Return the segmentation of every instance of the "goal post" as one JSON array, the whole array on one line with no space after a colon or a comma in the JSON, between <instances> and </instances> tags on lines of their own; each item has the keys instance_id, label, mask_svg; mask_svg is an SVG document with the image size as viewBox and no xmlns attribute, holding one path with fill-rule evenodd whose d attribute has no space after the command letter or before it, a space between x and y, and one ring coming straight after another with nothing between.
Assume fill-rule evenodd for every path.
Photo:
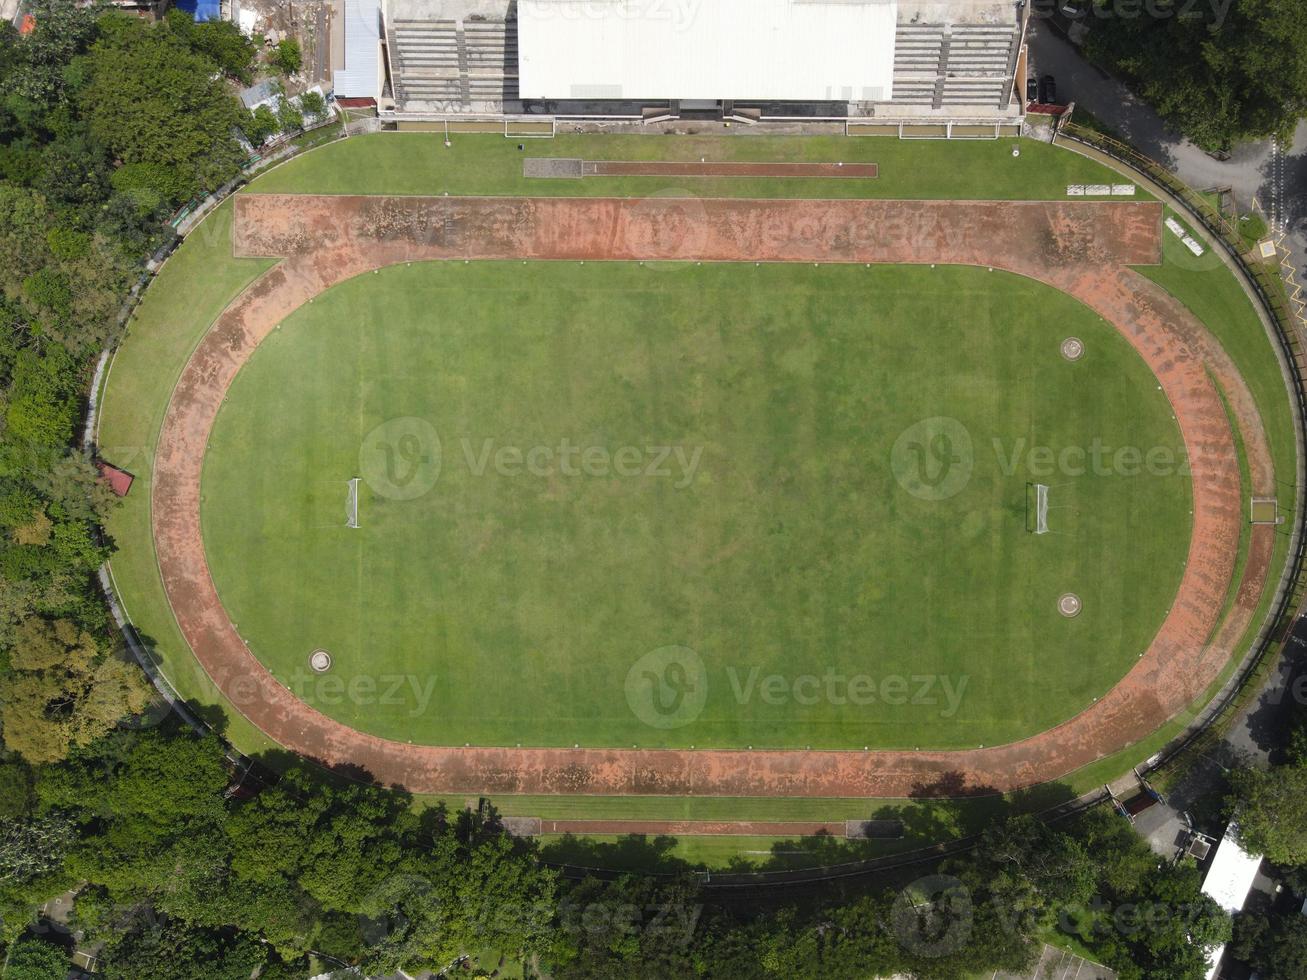
<instances>
[{"instance_id":1,"label":"goal post","mask_svg":"<svg viewBox=\"0 0 1307 980\"><path fill-rule=\"evenodd\" d=\"M358 492L359 478L355 477L349 480L347 484L346 527L356 529L360 526L358 520Z\"/></svg>"},{"instance_id":2,"label":"goal post","mask_svg":"<svg viewBox=\"0 0 1307 980\"><path fill-rule=\"evenodd\" d=\"M1047 518L1049 502L1049 485L1033 484L1027 483L1027 502L1026 525L1029 532L1036 534L1045 534L1049 531Z\"/></svg>"}]
</instances>

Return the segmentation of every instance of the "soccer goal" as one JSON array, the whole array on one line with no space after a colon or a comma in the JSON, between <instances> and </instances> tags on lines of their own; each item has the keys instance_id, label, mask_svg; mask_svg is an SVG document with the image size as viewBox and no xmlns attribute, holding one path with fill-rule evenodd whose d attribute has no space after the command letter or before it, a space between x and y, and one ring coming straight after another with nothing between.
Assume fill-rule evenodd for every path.
<instances>
[{"instance_id":1,"label":"soccer goal","mask_svg":"<svg viewBox=\"0 0 1307 980\"><path fill-rule=\"evenodd\" d=\"M1036 534L1043 534L1048 533L1049 486L1041 484L1027 484L1027 530Z\"/></svg>"},{"instance_id":2,"label":"soccer goal","mask_svg":"<svg viewBox=\"0 0 1307 980\"><path fill-rule=\"evenodd\" d=\"M347 527L352 528L359 528L358 513L358 492L359 478L353 478L346 483L348 488L347 497L346 515L347 519Z\"/></svg>"}]
</instances>

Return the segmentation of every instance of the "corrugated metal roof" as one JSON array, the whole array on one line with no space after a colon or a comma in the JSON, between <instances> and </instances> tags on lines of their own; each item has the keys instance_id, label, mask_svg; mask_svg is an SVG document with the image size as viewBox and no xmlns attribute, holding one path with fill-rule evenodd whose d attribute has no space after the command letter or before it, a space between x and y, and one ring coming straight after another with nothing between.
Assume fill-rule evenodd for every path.
<instances>
[{"instance_id":1,"label":"corrugated metal roof","mask_svg":"<svg viewBox=\"0 0 1307 980\"><path fill-rule=\"evenodd\" d=\"M129 492L134 481L134 477L128 473L102 461L97 461L96 465L101 477L118 497L124 497Z\"/></svg>"},{"instance_id":2,"label":"corrugated metal roof","mask_svg":"<svg viewBox=\"0 0 1307 980\"><path fill-rule=\"evenodd\" d=\"M897 12L897 0L719 0L696 3L670 3L665 0L518 0L520 95L528 99L726 99L784 101L880 101L891 97Z\"/></svg>"},{"instance_id":3,"label":"corrugated metal roof","mask_svg":"<svg viewBox=\"0 0 1307 980\"><path fill-rule=\"evenodd\" d=\"M244 106L248 109L252 109L262 103L270 102L278 92L277 81L269 79L241 90L240 97Z\"/></svg>"},{"instance_id":4,"label":"corrugated metal roof","mask_svg":"<svg viewBox=\"0 0 1307 980\"><path fill-rule=\"evenodd\" d=\"M381 26L380 0L344 0L344 14L339 28L343 30L345 43L344 68L333 72L333 89L336 97L380 97L380 48Z\"/></svg>"}]
</instances>

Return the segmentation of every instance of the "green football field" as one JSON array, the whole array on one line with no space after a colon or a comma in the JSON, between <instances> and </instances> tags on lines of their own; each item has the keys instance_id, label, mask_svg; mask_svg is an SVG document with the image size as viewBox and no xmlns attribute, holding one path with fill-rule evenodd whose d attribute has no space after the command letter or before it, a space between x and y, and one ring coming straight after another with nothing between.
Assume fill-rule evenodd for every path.
<instances>
[{"instance_id":1,"label":"green football field","mask_svg":"<svg viewBox=\"0 0 1307 980\"><path fill-rule=\"evenodd\" d=\"M327 294L295 316L258 353L237 381L206 476L204 517L220 591L256 653L325 712L401 739L568 744L965 744L1035 730L1088 702L1131 665L1123 627L1147 640L1176 582L1150 578L1149 564L1164 578L1187 540L1188 477L1181 477L1155 508L1142 495L1094 526L1122 543L1067 556L1036 574L1014 559L999 575L982 561L979 544L946 523L964 496L1009 491L988 481L994 475L993 437L1011 460L1012 433L984 431L976 419L1023 411L1013 399L1028 384L1038 409L1015 427L1084 423L1074 442L1131 440L1110 425L1161 426L1163 445L1178 445L1167 410L1150 404L1156 386L1114 334L1069 299L1020 280L967 269L548 267L550 283L525 278L530 267L416 266L371 276L378 295L364 297L355 282ZM494 136L361 135L312 151L257 178L252 190L309 193L855 196L965 199L1062 199L1066 184L1111 182L1119 177L1096 162L1039 141L900 141L887 139L579 135L526 144L529 154L588 158L870 160L881 164L881 178L867 182L599 178L578 182L523 179L517 143ZM150 534L151 464L165 407L185 357L228 302L274 262L232 257L230 200L192 231L147 289L103 386L98 443L105 458L128 469L137 479L132 493L108 520L115 550L110 569L119 598L170 685L240 750L276 767L286 764L274 745L221 696L190 653L165 599ZM713 604L693 590L683 558L699 545L693 528L675 527L643 581L591 556L639 544L638 528L559 526L531 482L488 469L468 475L462 441L471 440L475 459L490 438L498 448L558 447L562 438L617 450L638 422L634 405L655 406L640 435L659 444L703 445L695 482L666 496L690 492L694 500L672 502L667 521L691 519L739 541L725 525L728 504L743 527L765 513L767 537L738 552L755 562L745 579L720 563L699 572L698 588L716 588ZM931 513L890 476L878 503L830 445L841 438L835 405L862 412L861 441L841 447L892 455L896 412L906 426L922 417L914 410L930 397L955 405L966 373L1013 371L993 392L1005 404L941 409L964 423L976 458L965 492L934 504L939 522L913 525L911 507ZM1210 252L1196 260L1174 236L1164 235L1164 264L1139 270L1185 302L1222 343L1248 382L1264 422L1277 474L1295 473L1294 431L1276 356L1260 321L1231 272ZM977 824L940 823L940 812L982 821L990 800L941 803L858 800L496 797L507 813L566 818L857 819L902 816L917 844L973 831ZM326 538L344 523L345 479L362 473L359 412L428 419L441 439L441 472L427 495L412 502L379 496L365 483L357 542ZM801 705L793 697L811 692L803 677L865 677L877 695L911 698L898 691L894 672L935 670L921 641L957 627L967 600L981 615L962 623L964 643L934 647L969 683L950 718L939 716L949 705ZM711 692L694 724L658 730L641 724L624 697L635 658L669 646L694 646ZM717 376L715 394L731 400L734 428L682 436L681 419L710 393L688 387L675 400L663 379L692 376L694 364L680 364L667 336L749 342L738 352L749 370ZM775 442L826 479L806 525L838 536L840 569L802 565L818 546L802 533L780 538L799 519L794 497L804 474L762 468L763 427L827 423L818 431L827 441L811 454ZM523 570L506 592L454 607L516 573L478 546L453 557L434 549L466 547L468 532L438 527L456 490L493 541L507 535L485 514L492 505L519 525L575 534L576 551L517 552L512 563ZM608 416L599 439L596 409L580 413L558 391L540 388L546 378L579 386L589 399L608 369L634 352L618 328L655 323L640 333L650 371L639 404L628 397ZM431 610L402 596L401 559L443 590L432 594L477 642L511 648L523 623L536 624L533 638L541 651L549 647L558 669L526 651L490 663L455 648L450 632L430 632ZM1148 739L1069 776L1050 798L1014 797L1020 809L1037 809L1115 777L1171 739L1192 715L1183 713ZM1019 605L1014 592L1062 591L1051 584L1057 568L1079 569L1086 611L1071 624L1059 618L1027 622L1033 600ZM912 580L966 579L949 600L916 622L903 588L873 609L875 586L908 565ZM1039 545L1066 547L1065 530L1089 528L1084 494L1109 480L1075 480L1080 509L1053 483L1049 533ZM783 321L797 335L820 336L819 379L804 387L778 344L762 345ZM682 837L676 852L691 862L767 862L750 840ZM1041 343L1027 343L1027 362L1001 359L1000 335L1059 338L1074 331L1088 342L1087 358L1072 367ZM364 391L347 389L364 333L375 348L395 344L393 377ZM374 478L406 462L412 431L383 429L370 445ZM390 620L367 622L367 665L351 661L349 609L385 601ZM705 477L742 480L748 474L723 453L749 448L750 499L710 501ZM592 342L568 349L572 367L545 361L544 329L574 330ZM601 317L589 312L603 288L635 276L639 293ZM333 681L305 685L306 654L321 644L337 657ZM607 610L622 610L636 629L659 634L687 605L700 611L670 640L633 633ZM402 320L395 287L405 276L423 283L418 315ZM1134 617L1125 623L1102 615L1117 579ZM1087 625L1098 641L1077 648L1051 642L1057 631ZM316 506L326 525L293 545L288 521L304 525ZM809 422L793 410L763 409L808 391ZM932 558L915 560L890 551L909 534ZM1158 480L1117 480L1116 493L1152 492ZM797 615L803 630L778 639L769 623ZM380 520L411 507L415 523L400 533ZM255 371L275 374L284 392L251 389ZM761 700L761 685L775 675L788 702ZM465 348L498 324L505 326L493 349ZM408 629L420 632L420 643L401 649L386 642ZM955 288L929 302L934 285L970 280L979 290ZM1272 599L1270 592L1239 648L1247 650ZM1002 615L1011 620L1001 644L984 637ZM1282 510L1294 507L1292 477L1279 480ZM240 431L263 405L265 433ZM641 491L627 477L612 489L628 501ZM1277 535L1273 567L1288 555L1288 535ZM345 304L359 317L312 319ZM724 708L739 719L728 732L712 716ZM562 485L563 492L598 494L599 486ZM314 473L296 473L290 456L300 454ZM1062 382L1071 378L1086 388L1073 400ZM866 338L831 352L836 336ZM746 686L757 674L743 705L731 679ZM317 412L324 424L308 430L304 412ZM906 442L928 451L930 431ZM349 440L321 437L337 423ZM871 624L876 630L856 637L848 625ZM623 512L647 521L651 511L631 506ZM305 498L288 506L284 494L300 488ZM600 637L600 655L579 640ZM1001 482L1024 485L1028 477L1003 475ZM773 607L771 596L788 596L789 607ZM384 398L420 404L396 410ZM729 633L710 648L701 637ZM548 582L538 582L533 569L547 568Z\"/></svg>"},{"instance_id":2,"label":"green football field","mask_svg":"<svg viewBox=\"0 0 1307 980\"><path fill-rule=\"evenodd\" d=\"M1068 297L1020 277L970 268L431 263L389 269L341 284L287 319L238 375L206 456L202 518L211 571L227 609L258 657L308 702L351 726L389 738L441 744L955 747L1005 742L1041 731L1073 715L1120 680L1154 636L1178 584L1189 537L1189 481L1171 409L1143 363L1109 325ZM1030 534L1033 483L1049 485L1048 534ZM1072 364L1058 350L1065 336L1081 337L1088 353ZM333 655L330 675L313 676L306 661L319 648ZM349 479L359 477L357 530L346 526ZM1068 620L1055 607L1064 592L1080 596L1084 611Z\"/></svg>"}]
</instances>

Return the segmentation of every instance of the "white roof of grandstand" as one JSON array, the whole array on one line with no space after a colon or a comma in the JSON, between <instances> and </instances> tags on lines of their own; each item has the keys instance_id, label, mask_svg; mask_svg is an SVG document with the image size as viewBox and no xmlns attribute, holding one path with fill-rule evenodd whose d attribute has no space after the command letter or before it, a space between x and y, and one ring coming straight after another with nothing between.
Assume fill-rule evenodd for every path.
<instances>
[{"instance_id":1,"label":"white roof of grandstand","mask_svg":"<svg viewBox=\"0 0 1307 980\"><path fill-rule=\"evenodd\" d=\"M344 67L333 72L333 90L337 97L378 98L381 91L380 44L381 31L380 0L345 0L343 22L338 26L344 31Z\"/></svg>"},{"instance_id":2,"label":"white roof of grandstand","mask_svg":"<svg viewBox=\"0 0 1307 980\"><path fill-rule=\"evenodd\" d=\"M1242 910L1262 862L1262 856L1250 854L1242 848L1238 840L1236 823L1231 822L1217 848L1202 885L1202 892L1210 896L1224 909L1232 914ZM1207 980L1211 980L1216 975L1225 947L1221 946L1209 954Z\"/></svg>"},{"instance_id":3,"label":"white roof of grandstand","mask_svg":"<svg viewBox=\"0 0 1307 980\"><path fill-rule=\"evenodd\" d=\"M518 0L519 92L525 99L733 99L763 101L881 101L891 97L897 17L897 0L561 0Z\"/></svg>"}]
</instances>

